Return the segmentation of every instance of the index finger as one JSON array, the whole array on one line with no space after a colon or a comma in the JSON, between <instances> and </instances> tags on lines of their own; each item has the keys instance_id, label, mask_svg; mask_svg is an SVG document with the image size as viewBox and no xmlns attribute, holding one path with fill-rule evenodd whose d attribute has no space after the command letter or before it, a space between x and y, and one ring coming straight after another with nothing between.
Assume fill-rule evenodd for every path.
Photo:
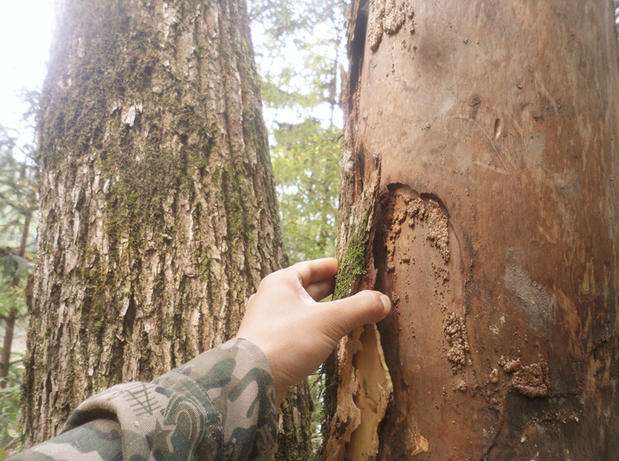
<instances>
[{"instance_id":1,"label":"index finger","mask_svg":"<svg viewBox=\"0 0 619 461\"><path fill-rule=\"evenodd\" d=\"M295 264L288 269L296 275L304 288L311 284L332 278L334 277L337 271L337 262L336 258L328 257L330 258L323 258L307 261L300 262Z\"/></svg>"}]
</instances>

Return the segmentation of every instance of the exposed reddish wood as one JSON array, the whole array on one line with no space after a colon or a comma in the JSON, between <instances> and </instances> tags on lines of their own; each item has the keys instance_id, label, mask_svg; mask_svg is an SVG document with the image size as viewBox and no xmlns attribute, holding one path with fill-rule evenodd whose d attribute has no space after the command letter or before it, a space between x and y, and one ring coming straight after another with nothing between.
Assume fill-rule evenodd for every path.
<instances>
[{"instance_id":1,"label":"exposed reddish wood","mask_svg":"<svg viewBox=\"0 0 619 461\"><path fill-rule=\"evenodd\" d=\"M569 459L610 459L619 449L619 399L615 396L619 370L618 318L619 258L617 245L619 208L617 177L619 170L619 60L611 6L608 1L551 0L544 2L512 1L507 6L491 0L416 2L405 0L353 1L349 35L350 76L344 87L347 131L342 200L344 211L360 197L377 157L382 168L381 198L372 247L376 286L389 294L396 306L393 314L379 326L394 389L392 402L381 425L379 459Z\"/></svg>"}]
</instances>

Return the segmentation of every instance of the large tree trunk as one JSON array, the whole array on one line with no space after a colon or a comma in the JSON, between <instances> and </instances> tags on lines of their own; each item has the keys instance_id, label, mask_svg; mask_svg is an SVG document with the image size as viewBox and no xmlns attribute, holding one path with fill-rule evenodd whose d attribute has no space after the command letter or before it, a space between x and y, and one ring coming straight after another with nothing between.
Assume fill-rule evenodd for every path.
<instances>
[{"instance_id":1,"label":"large tree trunk","mask_svg":"<svg viewBox=\"0 0 619 461\"><path fill-rule=\"evenodd\" d=\"M262 277L284 264L276 200L244 0L198 1L98 1L68 0L63 2L62 21L57 35L43 97L40 127L41 207L38 260L28 343L24 419L29 441L41 441L59 430L68 412L85 397L118 382L136 379L147 380L234 336L243 314L245 302ZM308 448L308 399L303 385L288 402L281 425L287 436L280 443L282 457L302 456Z\"/></svg>"},{"instance_id":2,"label":"large tree trunk","mask_svg":"<svg viewBox=\"0 0 619 461\"><path fill-rule=\"evenodd\" d=\"M485 0L427 2L407 0L353 1L349 37L350 73L344 103L347 113L340 239L342 266L351 269L337 280L340 294L362 287L377 287L390 295L397 307L379 327L381 342L370 327L356 333L342 342L335 363L336 385L326 455L333 459L484 459L612 459L619 451L618 353L619 220L619 85L618 52L610 1L604 0L491 1Z\"/></svg>"}]
</instances>

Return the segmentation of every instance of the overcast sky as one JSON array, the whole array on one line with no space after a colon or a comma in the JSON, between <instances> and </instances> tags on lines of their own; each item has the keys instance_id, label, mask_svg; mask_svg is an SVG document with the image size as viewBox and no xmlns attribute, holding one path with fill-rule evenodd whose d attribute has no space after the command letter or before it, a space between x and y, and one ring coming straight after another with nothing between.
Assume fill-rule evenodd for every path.
<instances>
[{"instance_id":1,"label":"overcast sky","mask_svg":"<svg viewBox=\"0 0 619 461\"><path fill-rule=\"evenodd\" d=\"M25 90L39 90L45 76L54 18L53 9L53 0L0 0L0 125L23 132L23 125L21 121L22 114L27 110L27 106L21 98L20 93ZM22 132L20 139L27 139L30 135Z\"/></svg>"},{"instance_id":2,"label":"overcast sky","mask_svg":"<svg viewBox=\"0 0 619 461\"><path fill-rule=\"evenodd\" d=\"M45 77L55 19L54 8L55 0L0 0L0 126L15 130L22 142L31 142L32 134L20 119L28 107L20 94L24 91L39 90ZM276 120L291 123L301 119L300 115L291 110L274 111L267 109L264 116L270 126ZM311 111L313 116L326 122L329 112L328 107L316 107ZM254 41L257 48L263 45L260 27L253 29ZM278 63L267 63L273 65Z\"/></svg>"}]
</instances>

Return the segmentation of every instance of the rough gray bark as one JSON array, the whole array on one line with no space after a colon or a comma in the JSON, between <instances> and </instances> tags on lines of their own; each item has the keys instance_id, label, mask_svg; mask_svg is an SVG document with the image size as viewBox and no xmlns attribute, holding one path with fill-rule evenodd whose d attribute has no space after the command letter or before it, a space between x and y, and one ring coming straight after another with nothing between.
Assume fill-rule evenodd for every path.
<instances>
[{"instance_id":1,"label":"rough gray bark","mask_svg":"<svg viewBox=\"0 0 619 461\"><path fill-rule=\"evenodd\" d=\"M62 21L56 38L43 95L40 129L41 200L38 261L35 278L24 389L24 420L29 442L37 442L55 434L69 411L85 397L118 382L136 379L147 380L234 336L249 298L262 277L285 263L256 72L244 0L198 1L98 1L68 0L63 2ZM282 421L281 456L290 458L301 457L308 450L308 399L305 386L300 386L286 403Z\"/></svg>"},{"instance_id":2,"label":"rough gray bark","mask_svg":"<svg viewBox=\"0 0 619 461\"><path fill-rule=\"evenodd\" d=\"M335 358L330 427L325 456L330 459L614 459L619 449L619 297L619 190L616 182L619 171L619 57L611 2L604 0L498 1L486 0L427 2L407 0L357 0L352 3L349 37L350 74L344 91L347 116L340 235L340 256L358 278L338 281L344 288L376 287L390 294L396 309L379 327L381 339L377 345L359 332L343 341ZM366 201L380 176L377 203ZM376 210L367 214L360 227L358 210ZM390 392L387 409L367 402L384 402ZM382 350L389 375L379 363Z\"/></svg>"}]
</instances>

